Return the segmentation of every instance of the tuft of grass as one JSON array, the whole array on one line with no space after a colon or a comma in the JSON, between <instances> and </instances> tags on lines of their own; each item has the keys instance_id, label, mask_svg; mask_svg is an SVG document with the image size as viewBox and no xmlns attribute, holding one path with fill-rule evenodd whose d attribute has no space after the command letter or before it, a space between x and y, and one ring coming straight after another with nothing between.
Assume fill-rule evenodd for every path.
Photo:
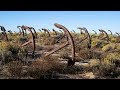
<instances>
[{"instance_id":1,"label":"tuft of grass","mask_svg":"<svg viewBox=\"0 0 120 90\"><path fill-rule=\"evenodd\" d=\"M97 38L92 38L92 44L91 42L92 47L101 48L106 45L108 44L108 42L103 40L95 39Z\"/></svg>"},{"instance_id":2,"label":"tuft of grass","mask_svg":"<svg viewBox=\"0 0 120 90\"><path fill-rule=\"evenodd\" d=\"M27 40L28 37L21 37L18 39L19 43L24 43L28 41L28 38Z\"/></svg>"},{"instance_id":3,"label":"tuft of grass","mask_svg":"<svg viewBox=\"0 0 120 90\"><path fill-rule=\"evenodd\" d=\"M41 37L43 38L38 42L42 45L54 45L56 43L56 39L54 38L44 36L45 37Z\"/></svg>"},{"instance_id":4,"label":"tuft of grass","mask_svg":"<svg viewBox=\"0 0 120 90\"><path fill-rule=\"evenodd\" d=\"M110 41L113 43L117 43L117 39L113 37L110 37Z\"/></svg>"},{"instance_id":5,"label":"tuft of grass","mask_svg":"<svg viewBox=\"0 0 120 90\"><path fill-rule=\"evenodd\" d=\"M69 55L67 50L63 50L61 51L60 52L60 58L67 59L69 58Z\"/></svg>"},{"instance_id":6,"label":"tuft of grass","mask_svg":"<svg viewBox=\"0 0 120 90\"><path fill-rule=\"evenodd\" d=\"M99 66L100 62L100 60L98 59L90 59L89 63L88 61L89 67L92 67Z\"/></svg>"},{"instance_id":7,"label":"tuft of grass","mask_svg":"<svg viewBox=\"0 0 120 90\"><path fill-rule=\"evenodd\" d=\"M20 49L20 47L16 45L9 45L8 47L8 51L11 51L13 55L19 54L18 53Z\"/></svg>"},{"instance_id":8,"label":"tuft of grass","mask_svg":"<svg viewBox=\"0 0 120 90\"><path fill-rule=\"evenodd\" d=\"M114 50L116 45L113 43L109 43L111 44L108 44L104 46L103 46L102 50L106 52L107 51Z\"/></svg>"},{"instance_id":9,"label":"tuft of grass","mask_svg":"<svg viewBox=\"0 0 120 90\"><path fill-rule=\"evenodd\" d=\"M119 76L120 72L120 70L116 69L120 67L120 55L117 53L108 53L103 59L102 61L101 59L101 62L99 66L100 67L98 67L96 72L99 74L96 74L100 77L109 78L115 78Z\"/></svg>"},{"instance_id":10,"label":"tuft of grass","mask_svg":"<svg viewBox=\"0 0 120 90\"><path fill-rule=\"evenodd\" d=\"M84 49L82 50L80 50L78 54L78 57L82 58L84 60L90 59L91 57L91 56L90 52L91 54L90 50Z\"/></svg>"},{"instance_id":11,"label":"tuft of grass","mask_svg":"<svg viewBox=\"0 0 120 90\"><path fill-rule=\"evenodd\" d=\"M116 53L108 53L108 54L104 59L104 61L103 59L104 64L109 65L113 65L117 64L117 62L120 62L120 54ZM119 64L120 64L120 63L119 63Z\"/></svg>"},{"instance_id":12,"label":"tuft of grass","mask_svg":"<svg viewBox=\"0 0 120 90\"><path fill-rule=\"evenodd\" d=\"M43 79L47 79L52 78L52 74L54 71L58 71L57 72L63 68L61 63L58 62L55 58L49 57L45 57L45 58L37 60L38 61L33 62L30 66L28 70L28 73L31 77L36 78Z\"/></svg>"},{"instance_id":13,"label":"tuft of grass","mask_svg":"<svg viewBox=\"0 0 120 90\"><path fill-rule=\"evenodd\" d=\"M12 61L7 64L6 65L8 69L9 74L10 72L11 77L18 77L16 78L21 77L22 73L22 68L24 64L20 61Z\"/></svg>"}]
</instances>

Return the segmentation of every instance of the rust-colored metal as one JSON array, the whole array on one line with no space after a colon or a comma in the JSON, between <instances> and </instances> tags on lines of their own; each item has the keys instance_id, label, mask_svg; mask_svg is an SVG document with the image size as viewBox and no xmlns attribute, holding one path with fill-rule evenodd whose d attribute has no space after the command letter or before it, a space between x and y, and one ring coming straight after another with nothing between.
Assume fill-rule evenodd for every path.
<instances>
[{"instance_id":1,"label":"rust-colored metal","mask_svg":"<svg viewBox=\"0 0 120 90\"><path fill-rule=\"evenodd\" d=\"M25 30L24 29L25 33L24 31L25 35L27 35L27 31Z\"/></svg>"},{"instance_id":2,"label":"rust-colored metal","mask_svg":"<svg viewBox=\"0 0 120 90\"><path fill-rule=\"evenodd\" d=\"M78 42L79 43L80 43L86 39L88 39L88 45L87 43L88 47L86 47L90 49L91 47L91 37L88 31L85 27L82 28L78 27L79 30L80 28L81 34L85 34L84 35L85 38ZM83 32L83 31L84 31L85 32ZM87 35L88 36L86 36L86 35Z\"/></svg>"},{"instance_id":3,"label":"rust-colored metal","mask_svg":"<svg viewBox=\"0 0 120 90\"><path fill-rule=\"evenodd\" d=\"M31 29L33 28L26 26L22 25L24 26L20 27L24 30L26 30L30 31L32 38L33 39L31 39L27 42L21 45L23 46L28 45L30 43L32 43L33 47L32 55L34 59L35 48L36 50L35 43L35 36L32 31Z\"/></svg>"},{"instance_id":4,"label":"rust-colored metal","mask_svg":"<svg viewBox=\"0 0 120 90\"><path fill-rule=\"evenodd\" d=\"M60 29L59 31L63 34L63 33Z\"/></svg>"},{"instance_id":5,"label":"rust-colored metal","mask_svg":"<svg viewBox=\"0 0 120 90\"><path fill-rule=\"evenodd\" d=\"M66 37L64 33L63 34L62 30L58 30L62 33L58 33L56 36L52 37L56 39L54 40L58 40L55 42L57 43L61 40Z\"/></svg>"},{"instance_id":6,"label":"rust-colored metal","mask_svg":"<svg viewBox=\"0 0 120 90\"><path fill-rule=\"evenodd\" d=\"M65 39L65 35L63 34L64 35L59 35L56 37L55 38L57 39L56 43L63 39L64 37Z\"/></svg>"},{"instance_id":7,"label":"rust-colored metal","mask_svg":"<svg viewBox=\"0 0 120 90\"><path fill-rule=\"evenodd\" d=\"M29 28L32 29L34 31L34 35L37 40L37 32L36 31L33 27Z\"/></svg>"},{"instance_id":8,"label":"rust-colored metal","mask_svg":"<svg viewBox=\"0 0 120 90\"><path fill-rule=\"evenodd\" d=\"M106 35L104 38L101 39L103 39L107 38L108 43L110 40L108 35L107 32L101 29L98 30Z\"/></svg>"},{"instance_id":9,"label":"rust-colored metal","mask_svg":"<svg viewBox=\"0 0 120 90\"><path fill-rule=\"evenodd\" d=\"M73 30L72 29L73 33L77 33Z\"/></svg>"},{"instance_id":10,"label":"rust-colored metal","mask_svg":"<svg viewBox=\"0 0 120 90\"><path fill-rule=\"evenodd\" d=\"M16 31L13 32L16 33Z\"/></svg>"},{"instance_id":11,"label":"rust-colored metal","mask_svg":"<svg viewBox=\"0 0 120 90\"><path fill-rule=\"evenodd\" d=\"M83 30L84 32L84 28L79 27L76 29L80 29L80 34L84 34Z\"/></svg>"},{"instance_id":12,"label":"rust-colored metal","mask_svg":"<svg viewBox=\"0 0 120 90\"><path fill-rule=\"evenodd\" d=\"M44 56L47 57L48 56L61 49L70 44L68 43L70 42L65 42L67 43L63 44L59 47L53 50Z\"/></svg>"},{"instance_id":13,"label":"rust-colored metal","mask_svg":"<svg viewBox=\"0 0 120 90\"><path fill-rule=\"evenodd\" d=\"M44 32L48 34L48 37L52 37L51 36L48 30L44 28L41 29L45 31Z\"/></svg>"},{"instance_id":14,"label":"rust-colored metal","mask_svg":"<svg viewBox=\"0 0 120 90\"><path fill-rule=\"evenodd\" d=\"M57 33L53 28L52 30L55 34L56 36L57 34Z\"/></svg>"},{"instance_id":15,"label":"rust-colored metal","mask_svg":"<svg viewBox=\"0 0 120 90\"><path fill-rule=\"evenodd\" d=\"M107 30L109 31L111 35L113 35L111 30Z\"/></svg>"},{"instance_id":16,"label":"rust-colored metal","mask_svg":"<svg viewBox=\"0 0 120 90\"><path fill-rule=\"evenodd\" d=\"M10 30L8 31L11 36L13 35L12 31Z\"/></svg>"},{"instance_id":17,"label":"rust-colored metal","mask_svg":"<svg viewBox=\"0 0 120 90\"><path fill-rule=\"evenodd\" d=\"M57 23L53 24L58 28L63 30L65 34L68 38L68 42L70 46L71 44L72 54L72 59L70 60L68 60L68 66L73 66L75 63L75 46L74 41L72 36L66 27L64 27L64 26Z\"/></svg>"},{"instance_id":18,"label":"rust-colored metal","mask_svg":"<svg viewBox=\"0 0 120 90\"><path fill-rule=\"evenodd\" d=\"M97 29L100 31L98 38L99 39L101 39L104 35L104 33L99 30L101 29Z\"/></svg>"},{"instance_id":19,"label":"rust-colored metal","mask_svg":"<svg viewBox=\"0 0 120 90\"><path fill-rule=\"evenodd\" d=\"M19 36L23 35L22 34L22 32L20 28L18 28L19 30Z\"/></svg>"},{"instance_id":20,"label":"rust-colored metal","mask_svg":"<svg viewBox=\"0 0 120 90\"><path fill-rule=\"evenodd\" d=\"M42 32L40 29L38 30L41 32Z\"/></svg>"},{"instance_id":21,"label":"rust-colored metal","mask_svg":"<svg viewBox=\"0 0 120 90\"><path fill-rule=\"evenodd\" d=\"M85 34L86 32L88 39L87 37L88 41L88 45L87 43L89 50L91 47L91 37L88 31L84 26L83 29L84 31L85 29Z\"/></svg>"},{"instance_id":22,"label":"rust-colored metal","mask_svg":"<svg viewBox=\"0 0 120 90\"><path fill-rule=\"evenodd\" d=\"M86 34L87 32L88 40L88 47L90 50L91 46L91 37L87 29L85 28L84 29Z\"/></svg>"},{"instance_id":23,"label":"rust-colored metal","mask_svg":"<svg viewBox=\"0 0 120 90\"><path fill-rule=\"evenodd\" d=\"M5 41L8 41L7 32L6 34L6 29L2 26L0 26L1 27L1 31L3 31L3 36L4 34Z\"/></svg>"},{"instance_id":24,"label":"rust-colored metal","mask_svg":"<svg viewBox=\"0 0 120 90\"><path fill-rule=\"evenodd\" d=\"M63 26L59 24L55 23L54 25L58 28L63 30L65 34L64 35L68 37L68 41L64 44L63 44L59 47L53 50L44 56L45 57L46 57L61 49L68 45L71 45L72 51L72 59L70 60L68 60L68 66L73 66L75 62L75 47L72 35L71 36L70 32L67 30L68 29Z\"/></svg>"},{"instance_id":25,"label":"rust-colored metal","mask_svg":"<svg viewBox=\"0 0 120 90\"><path fill-rule=\"evenodd\" d=\"M74 35L75 38L77 35L77 34L73 29L72 32Z\"/></svg>"},{"instance_id":26,"label":"rust-colored metal","mask_svg":"<svg viewBox=\"0 0 120 90\"><path fill-rule=\"evenodd\" d=\"M88 37L87 36L81 40L78 42L77 42L75 47L77 47L77 45L87 39Z\"/></svg>"},{"instance_id":27,"label":"rust-colored metal","mask_svg":"<svg viewBox=\"0 0 120 90\"><path fill-rule=\"evenodd\" d=\"M115 32L119 37L120 35L118 32Z\"/></svg>"},{"instance_id":28,"label":"rust-colored metal","mask_svg":"<svg viewBox=\"0 0 120 90\"><path fill-rule=\"evenodd\" d=\"M24 44L21 45L22 47L27 45L33 42L31 41L33 40L29 40L29 41L24 43Z\"/></svg>"},{"instance_id":29,"label":"rust-colored metal","mask_svg":"<svg viewBox=\"0 0 120 90\"><path fill-rule=\"evenodd\" d=\"M96 34L98 33L94 30L91 31L94 31L95 35Z\"/></svg>"},{"instance_id":30,"label":"rust-colored metal","mask_svg":"<svg viewBox=\"0 0 120 90\"><path fill-rule=\"evenodd\" d=\"M25 34L24 31L22 27L23 26L17 26L17 27L19 30L20 34L19 35L23 34L22 35L24 38ZM21 28L21 29L20 30L20 28Z\"/></svg>"}]
</instances>

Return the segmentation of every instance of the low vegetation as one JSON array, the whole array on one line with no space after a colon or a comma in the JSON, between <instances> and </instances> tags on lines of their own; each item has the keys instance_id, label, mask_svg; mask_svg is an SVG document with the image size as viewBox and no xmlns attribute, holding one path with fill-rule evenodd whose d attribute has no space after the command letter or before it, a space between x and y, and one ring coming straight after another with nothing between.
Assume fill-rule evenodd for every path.
<instances>
[{"instance_id":1,"label":"low vegetation","mask_svg":"<svg viewBox=\"0 0 120 90\"><path fill-rule=\"evenodd\" d=\"M33 37L26 33L24 37L20 35L18 34L20 33L13 33L11 37L11 35L7 33L9 41L4 40L3 35L0 41L0 78L5 79L74 79L72 75L78 75L79 79L112 79L119 79L120 77L120 37L118 36L110 35L108 34L109 38L110 38L108 42L107 39L100 39L104 36L99 36L102 34L90 34L91 42L91 48L88 47L88 38L87 38L81 42L80 41L85 38L86 33L84 34L74 32L71 32L75 47L75 64L72 66L68 66L68 61L70 61L72 57L71 50L72 48L70 44L67 47L67 45L59 50L45 57L45 55L49 53L53 50L59 47L67 42L70 43L69 38L67 35L58 41L58 37L59 35L64 36L61 32L56 32L59 34L57 35L54 34L56 33L50 32L51 37L46 34L48 33L41 32L37 32L37 38L35 38L35 50L32 49L34 49L33 44L33 42L30 43L24 46L22 46L22 45L30 40L35 37ZM93 76L88 77L88 73Z\"/></svg>"}]
</instances>

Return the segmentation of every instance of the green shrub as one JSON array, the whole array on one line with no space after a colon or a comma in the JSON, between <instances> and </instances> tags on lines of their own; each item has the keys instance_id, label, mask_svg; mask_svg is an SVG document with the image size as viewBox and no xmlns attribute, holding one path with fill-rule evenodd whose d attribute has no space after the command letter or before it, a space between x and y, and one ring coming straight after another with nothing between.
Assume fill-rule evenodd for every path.
<instances>
[{"instance_id":1,"label":"green shrub","mask_svg":"<svg viewBox=\"0 0 120 90\"><path fill-rule=\"evenodd\" d=\"M110 41L113 43L116 43L117 41L117 39L113 37L111 39L110 37Z\"/></svg>"},{"instance_id":2,"label":"green shrub","mask_svg":"<svg viewBox=\"0 0 120 90\"><path fill-rule=\"evenodd\" d=\"M104 57L104 58L99 66L99 70L98 68L99 74L100 76L108 78L113 78L117 77L120 73L120 69L118 72L117 67L119 67L120 65L120 55L117 53L109 53L105 56L107 57Z\"/></svg>"},{"instance_id":3,"label":"green shrub","mask_svg":"<svg viewBox=\"0 0 120 90\"><path fill-rule=\"evenodd\" d=\"M104 63L109 64L114 64L115 61L120 60L120 54L116 53L109 53L104 59Z\"/></svg>"},{"instance_id":4,"label":"green shrub","mask_svg":"<svg viewBox=\"0 0 120 90\"><path fill-rule=\"evenodd\" d=\"M116 45L115 49L118 50L120 50L120 44L119 43L117 44Z\"/></svg>"},{"instance_id":5,"label":"green shrub","mask_svg":"<svg viewBox=\"0 0 120 90\"><path fill-rule=\"evenodd\" d=\"M101 48L106 45L108 44L108 42L103 40L96 39L92 39L92 44L91 42L92 47Z\"/></svg>"},{"instance_id":6,"label":"green shrub","mask_svg":"<svg viewBox=\"0 0 120 90\"><path fill-rule=\"evenodd\" d=\"M114 50L116 45L113 43L109 43L111 44L108 44L104 46L103 46L102 50L105 51L107 51Z\"/></svg>"},{"instance_id":7,"label":"green shrub","mask_svg":"<svg viewBox=\"0 0 120 90\"><path fill-rule=\"evenodd\" d=\"M20 37L18 41L20 42L18 43L24 43L28 41L27 37Z\"/></svg>"},{"instance_id":8,"label":"green shrub","mask_svg":"<svg viewBox=\"0 0 120 90\"><path fill-rule=\"evenodd\" d=\"M13 57L12 59L12 52L8 51L0 51L0 59L2 62L2 64L5 64L11 61L12 61Z\"/></svg>"},{"instance_id":9,"label":"green shrub","mask_svg":"<svg viewBox=\"0 0 120 90\"><path fill-rule=\"evenodd\" d=\"M16 45L9 45L8 47L8 51L9 51L13 52L11 53L15 55L18 54L18 53L20 49L20 47Z\"/></svg>"}]
</instances>

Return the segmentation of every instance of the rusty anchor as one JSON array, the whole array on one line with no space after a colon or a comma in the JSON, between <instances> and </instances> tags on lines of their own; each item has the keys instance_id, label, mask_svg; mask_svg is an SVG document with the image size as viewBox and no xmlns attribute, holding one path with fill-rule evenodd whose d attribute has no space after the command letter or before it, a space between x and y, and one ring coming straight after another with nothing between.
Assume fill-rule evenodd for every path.
<instances>
[{"instance_id":1,"label":"rusty anchor","mask_svg":"<svg viewBox=\"0 0 120 90\"><path fill-rule=\"evenodd\" d=\"M80 43L86 39L88 39L88 44L87 44L87 48L89 48L90 49L91 48L91 37L87 29L84 27L83 28L78 27L78 29L80 29L82 34L84 34L84 36L85 38L83 39L76 44ZM85 31L83 32L83 31ZM85 33L84 33L85 32Z\"/></svg>"},{"instance_id":2,"label":"rusty anchor","mask_svg":"<svg viewBox=\"0 0 120 90\"><path fill-rule=\"evenodd\" d=\"M96 34L98 33L94 30L91 30Z\"/></svg>"},{"instance_id":3,"label":"rusty anchor","mask_svg":"<svg viewBox=\"0 0 120 90\"><path fill-rule=\"evenodd\" d=\"M54 35L58 35L56 31L53 29L51 30L56 34Z\"/></svg>"},{"instance_id":4,"label":"rusty anchor","mask_svg":"<svg viewBox=\"0 0 120 90\"><path fill-rule=\"evenodd\" d=\"M48 30L44 28L42 28L43 31L48 34L48 37L52 37L51 36Z\"/></svg>"},{"instance_id":5,"label":"rusty anchor","mask_svg":"<svg viewBox=\"0 0 120 90\"><path fill-rule=\"evenodd\" d=\"M101 29L98 30L106 36L101 39L107 39L107 42L111 41L110 40L108 35L106 31Z\"/></svg>"},{"instance_id":6,"label":"rusty anchor","mask_svg":"<svg viewBox=\"0 0 120 90\"><path fill-rule=\"evenodd\" d=\"M18 30L19 28L19 32L20 34L18 35L22 35L23 38L25 35L24 31L22 27L23 26L17 26Z\"/></svg>"},{"instance_id":7,"label":"rusty anchor","mask_svg":"<svg viewBox=\"0 0 120 90\"><path fill-rule=\"evenodd\" d=\"M4 31L2 33L4 36L4 40L7 41L8 41L8 37L6 31L6 29L2 26L0 26L1 27L1 31Z\"/></svg>"},{"instance_id":8,"label":"rusty anchor","mask_svg":"<svg viewBox=\"0 0 120 90\"><path fill-rule=\"evenodd\" d=\"M71 34L70 34L70 32L67 30L68 29L61 25L56 23L54 24L57 28L62 29L67 37L68 37L68 41L65 44L63 44L60 47L56 48L47 54L45 54L43 57L46 57L52 54L55 52L65 47L65 46L67 46L67 45L71 45L71 48L72 48L72 59L71 60L68 60L68 66L73 66L75 62L75 45L74 45L74 42ZM22 46L28 45L29 43L33 43L33 55L35 51L35 36L31 30L32 28L26 26L22 26L23 29L29 30L31 32L31 35L32 35L32 39L30 40L29 41L23 44L22 44ZM45 30L45 29L44 29ZM41 58L42 58L42 57Z\"/></svg>"},{"instance_id":9,"label":"rusty anchor","mask_svg":"<svg viewBox=\"0 0 120 90\"><path fill-rule=\"evenodd\" d=\"M113 35L111 30L107 30L109 31L111 35Z\"/></svg>"},{"instance_id":10,"label":"rusty anchor","mask_svg":"<svg viewBox=\"0 0 120 90\"><path fill-rule=\"evenodd\" d=\"M25 27L24 25L20 27L24 30L27 30L31 33L32 39L31 39L27 42L21 45L22 47L27 45L31 43L32 43L33 48L32 46L33 49L32 52L32 56L34 59L35 49L36 49L35 42L36 37L35 34L33 34L32 30L30 30L34 28L26 26Z\"/></svg>"}]
</instances>

